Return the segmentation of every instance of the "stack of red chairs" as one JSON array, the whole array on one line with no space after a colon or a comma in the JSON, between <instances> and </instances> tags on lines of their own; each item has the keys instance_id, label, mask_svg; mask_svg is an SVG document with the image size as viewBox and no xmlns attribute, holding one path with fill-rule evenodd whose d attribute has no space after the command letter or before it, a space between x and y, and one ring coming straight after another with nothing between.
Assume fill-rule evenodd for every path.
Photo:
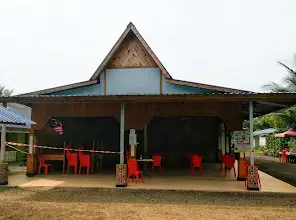
<instances>
[{"instance_id":1,"label":"stack of red chairs","mask_svg":"<svg viewBox=\"0 0 296 220\"><path fill-rule=\"evenodd\" d=\"M68 162L67 165L67 173L69 173L69 169L70 171L71 167L74 167L74 174L78 173L77 172L77 168L78 162L77 157L77 153L71 153L68 146L67 148L66 146L65 152L66 150L66 157Z\"/></svg>"},{"instance_id":2,"label":"stack of red chairs","mask_svg":"<svg viewBox=\"0 0 296 220\"><path fill-rule=\"evenodd\" d=\"M227 156L225 155L223 163L225 164L225 169L224 167L225 171L225 175L226 177L226 172L228 168L229 170L229 172L232 168L234 172L234 176L236 177L235 164L235 158L233 158L228 155Z\"/></svg>"},{"instance_id":3,"label":"stack of red chairs","mask_svg":"<svg viewBox=\"0 0 296 220\"><path fill-rule=\"evenodd\" d=\"M199 168L201 177L202 175L202 156L199 156L193 155L191 161L192 166L191 171L192 175L195 175L195 171L194 173L195 168Z\"/></svg>"},{"instance_id":4,"label":"stack of red chairs","mask_svg":"<svg viewBox=\"0 0 296 220\"><path fill-rule=\"evenodd\" d=\"M48 173L48 167L51 167L52 169L52 164L46 164L45 162L44 155L39 155L39 164L38 175L40 175L41 168L43 167L44 169L44 174L47 175Z\"/></svg>"},{"instance_id":5,"label":"stack of red chairs","mask_svg":"<svg viewBox=\"0 0 296 220\"><path fill-rule=\"evenodd\" d=\"M250 164L246 162L244 163L245 173L245 190L247 188L248 174L248 166L250 166ZM258 178L257 176L258 182L258 184L261 189L261 183L259 173L258 174ZM255 166L257 165L255 164L254 164Z\"/></svg>"},{"instance_id":6,"label":"stack of red chairs","mask_svg":"<svg viewBox=\"0 0 296 220\"><path fill-rule=\"evenodd\" d=\"M163 158L159 155L152 155L153 164L152 165L152 175L154 175L154 171L155 167L159 167L160 173L162 174L163 172L161 163L162 159Z\"/></svg>"},{"instance_id":7,"label":"stack of red chairs","mask_svg":"<svg viewBox=\"0 0 296 220\"><path fill-rule=\"evenodd\" d=\"M134 176L136 176L136 183L138 183L138 176L141 175L142 179L142 183L144 183L144 176L142 171L140 170L139 170L137 161L135 160L128 160L128 182L131 176L132 178L132 183L134 179Z\"/></svg>"},{"instance_id":8,"label":"stack of red chairs","mask_svg":"<svg viewBox=\"0 0 296 220\"><path fill-rule=\"evenodd\" d=\"M81 147L78 149L79 163L79 175L81 172L81 170L84 166L86 169L87 176L89 174L91 165L90 155L86 154L83 154L82 150L85 148Z\"/></svg>"}]
</instances>

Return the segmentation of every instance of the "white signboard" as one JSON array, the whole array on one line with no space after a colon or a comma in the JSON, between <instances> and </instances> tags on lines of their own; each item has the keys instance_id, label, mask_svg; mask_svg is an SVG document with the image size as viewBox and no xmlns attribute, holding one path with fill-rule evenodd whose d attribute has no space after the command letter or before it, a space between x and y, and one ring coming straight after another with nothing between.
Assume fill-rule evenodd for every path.
<instances>
[{"instance_id":1,"label":"white signboard","mask_svg":"<svg viewBox=\"0 0 296 220\"><path fill-rule=\"evenodd\" d=\"M129 145L136 145L137 143L137 135L135 133L135 129L130 129L129 140Z\"/></svg>"},{"instance_id":2,"label":"white signboard","mask_svg":"<svg viewBox=\"0 0 296 220\"><path fill-rule=\"evenodd\" d=\"M235 131L233 132L233 136L234 152L249 152L250 150L250 136L249 131L245 130L240 130L242 131Z\"/></svg>"},{"instance_id":3,"label":"white signboard","mask_svg":"<svg viewBox=\"0 0 296 220\"><path fill-rule=\"evenodd\" d=\"M131 156L134 157L135 155L135 149L137 142L137 136L135 132L135 129L130 129L129 140L129 145L131 145Z\"/></svg>"},{"instance_id":4,"label":"white signboard","mask_svg":"<svg viewBox=\"0 0 296 220\"><path fill-rule=\"evenodd\" d=\"M246 144L245 145L243 144L239 145L241 144L238 144L234 146L234 152L250 152L250 145Z\"/></svg>"},{"instance_id":5,"label":"white signboard","mask_svg":"<svg viewBox=\"0 0 296 220\"><path fill-rule=\"evenodd\" d=\"M249 144L250 142L250 136L249 131L241 130L243 131L235 131L233 132L234 144L239 143Z\"/></svg>"}]
</instances>

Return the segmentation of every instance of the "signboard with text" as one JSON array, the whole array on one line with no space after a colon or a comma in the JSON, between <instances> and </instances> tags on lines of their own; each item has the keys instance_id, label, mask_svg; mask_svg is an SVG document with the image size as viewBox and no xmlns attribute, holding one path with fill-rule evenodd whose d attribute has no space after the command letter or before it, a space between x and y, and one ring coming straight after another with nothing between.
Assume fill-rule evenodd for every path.
<instances>
[{"instance_id":1,"label":"signboard with text","mask_svg":"<svg viewBox=\"0 0 296 220\"><path fill-rule=\"evenodd\" d=\"M233 133L232 142L234 145L234 152L249 152L250 150L250 136L249 131L245 130L241 130L239 131L234 131Z\"/></svg>"}]
</instances>

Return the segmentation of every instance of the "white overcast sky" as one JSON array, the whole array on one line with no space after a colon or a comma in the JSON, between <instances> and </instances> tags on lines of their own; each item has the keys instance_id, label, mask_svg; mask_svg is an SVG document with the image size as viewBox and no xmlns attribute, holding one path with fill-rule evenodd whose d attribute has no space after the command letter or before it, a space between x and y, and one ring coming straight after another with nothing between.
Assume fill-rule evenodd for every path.
<instances>
[{"instance_id":1,"label":"white overcast sky","mask_svg":"<svg viewBox=\"0 0 296 220\"><path fill-rule=\"evenodd\" d=\"M116 1L108 0L86 0L80 1L46 0L0 0L0 84L15 90L15 94L53 87L88 80L124 30L131 20L152 49L173 77L179 79L256 91L262 91L260 87L264 84L273 81L280 82L281 78L287 73L285 69L277 64L277 59L295 68L293 59L296 49L296 30L295 26L296 18L296 0L200 0L149 0L144 1L136 0L120 0Z\"/></svg>"}]
</instances>

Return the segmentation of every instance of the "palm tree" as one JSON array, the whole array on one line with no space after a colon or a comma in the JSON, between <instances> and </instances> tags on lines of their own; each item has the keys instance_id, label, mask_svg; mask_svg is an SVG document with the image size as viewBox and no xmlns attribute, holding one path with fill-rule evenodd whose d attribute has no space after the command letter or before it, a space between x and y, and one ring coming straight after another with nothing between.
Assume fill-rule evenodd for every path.
<instances>
[{"instance_id":1,"label":"palm tree","mask_svg":"<svg viewBox=\"0 0 296 220\"><path fill-rule=\"evenodd\" d=\"M6 89L4 86L0 86L0 96L11 96L13 92L13 90Z\"/></svg>"},{"instance_id":2,"label":"palm tree","mask_svg":"<svg viewBox=\"0 0 296 220\"><path fill-rule=\"evenodd\" d=\"M262 88L271 92L296 92L296 71L290 68L284 64L278 61L278 63L284 67L288 70L288 75L283 78L283 85L278 84L274 82L262 86Z\"/></svg>"}]
</instances>

